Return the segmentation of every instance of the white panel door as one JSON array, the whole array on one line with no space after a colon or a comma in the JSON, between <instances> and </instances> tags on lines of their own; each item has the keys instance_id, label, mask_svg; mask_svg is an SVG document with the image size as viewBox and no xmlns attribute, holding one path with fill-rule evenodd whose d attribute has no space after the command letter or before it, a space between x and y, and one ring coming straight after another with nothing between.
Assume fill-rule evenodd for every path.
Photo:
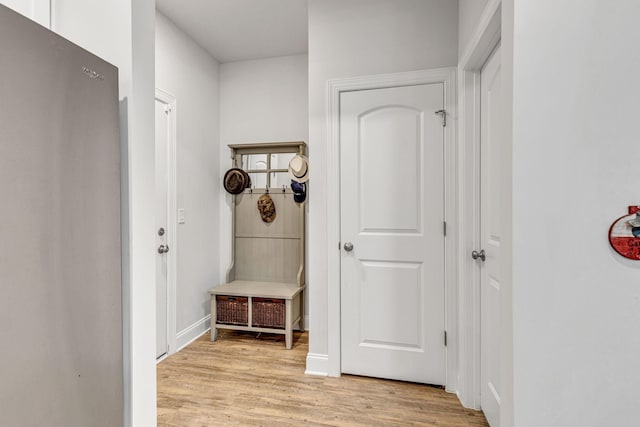
<instances>
[{"instance_id":1,"label":"white panel door","mask_svg":"<svg viewBox=\"0 0 640 427\"><path fill-rule=\"evenodd\" d=\"M503 156L505 136L501 124L504 118L501 86L500 59L499 46L485 65L481 73L481 244L485 254L485 260L478 259L481 270L481 406L491 427L500 426L500 374L500 323L502 270L502 243L506 231L503 224L502 215L505 210L504 199L506 180L505 168L508 160Z\"/></svg>"},{"instance_id":2,"label":"white panel door","mask_svg":"<svg viewBox=\"0 0 640 427\"><path fill-rule=\"evenodd\" d=\"M156 336L156 358L161 357L168 352L167 313L167 242L168 192L168 112L167 104L155 100L155 137L156 141L155 156L156 177L155 181L156 195L156 237L158 250L156 254L156 323L157 327Z\"/></svg>"},{"instance_id":3,"label":"white panel door","mask_svg":"<svg viewBox=\"0 0 640 427\"><path fill-rule=\"evenodd\" d=\"M443 158L444 130L441 117L434 113L444 107L444 84L428 84L412 86L347 92L340 94L341 187L341 238L342 244L341 271L341 365L343 373L434 384L445 384L444 311L444 250L443 217L444 181Z\"/></svg>"}]
</instances>

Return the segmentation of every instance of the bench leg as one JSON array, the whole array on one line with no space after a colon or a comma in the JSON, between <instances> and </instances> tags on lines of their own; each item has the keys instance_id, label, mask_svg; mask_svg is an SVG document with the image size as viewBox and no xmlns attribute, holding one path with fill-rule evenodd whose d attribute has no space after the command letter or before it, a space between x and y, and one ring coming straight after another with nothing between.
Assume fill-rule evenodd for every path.
<instances>
[{"instance_id":1,"label":"bench leg","mask_svg":"<svg viewBox=\"0 0 640 427\"><path fill-rule=\"evenodd\" d=\"M285 311L286 309L285 318L285 343L288 350L292 348L292 340L293 336L292 331L293 331L292 318L292 299L287 299L285 303Z\"/></svg>"},{"instance_id":2,"label":"bench leg","mask_svg":"<svg viewBox=\"0 0 640 427\"><path fill-rule=\"evenodd\" d=\"M211 321L211 341L216 341L217 337L217 330L216 326L217 316L217 310L216 297L215 295L211 295L210 301Z\"/></svg>"},{"instance_id":3,"label":"bench leg","mask_svg":"<svg viewBox=\"0 0 640 427\"><path fill-rule=\"evenodd\" d=\"M304 294L305 296L305 292L304 290L298 295L300 310L299 331L304 332L305 330L305 301Z\"/></svg>"}]
</instances>

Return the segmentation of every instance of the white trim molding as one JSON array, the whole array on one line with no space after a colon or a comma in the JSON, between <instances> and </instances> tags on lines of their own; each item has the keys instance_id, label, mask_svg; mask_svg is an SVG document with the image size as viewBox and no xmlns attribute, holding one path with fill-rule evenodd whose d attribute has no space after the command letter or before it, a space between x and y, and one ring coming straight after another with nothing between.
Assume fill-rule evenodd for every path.
<instances>
[{"instance_id":1,"label":"white trim molding","mask_svg":"<svg viewBox=\"0 0 640 427\"><path fill-rule=\"evenodd\" d=\"M484 10L479 23L469 44L465 49L458 66L459 86L459 113L458 168L460 172L458 184L458 221L460 225L458 237L458 264L459 332L459 356L458 397L465 407L480 409L480 388L481 384L480 355L480 305L481 301L480 286L480 271L477 263L471 260L470 252L480 246L480 73L483 66L501 39L501 0L490 0Z\"/></svg>"},{"instance_id":2,"label":"white trim molding","mask_svg":"<svg viewBox=\"0 0 640 427\"><path fill-rule=\"evenodd\" d=\"M324 376L328 376L328 355L324 354L307 353L305 374L307 375Z\"/></svg>"},{"instance_id":3,"label":"white trim molding","mask_svg":"<svg viewBox=\"0 0 640 427\"><path fill-rule=\"evenodd\" d=\"M457 241L458 220L457 209L457 181L458 171L456 135L457 127L456 67L444 68L331 80L327 82L327 111L328 141L327 146L328 242L328 350L326 371L329 376L341 376L341 321L340 317L341 295L340 251L334 250L340 239L340 155L339 110L340 96L342 92L437 83L444 83L444 106L446 111L448 124L445 128L445 219L447 223L447 235L445 239L445 324L448 335L448 342L446 362L446 387L448 391L456 391L458 372L457 344L458 340L457 314ZM308 357L307 362L308 367L317 360Z\"/></svg>"},{"instance_id":4,"label":"white trim molding","mask_svg":"<svg viewBox=\"0 0 640 427\"><path fill-rule=\"evenodd\" d=\"M468 45L463 48L464 49L459 61L459 69L466 70L478 70L483 66L500 39L501 35L501 0L490 0L483 11L478 24Z\"/></svg>"},{"instance_id":5,"label":"white trim molding","mask_svg":"<svg viewBox=\"0 0 640 427\"><path fill-rule=\"evenodd\" d=\"M178 350L176 327L176 300L177 278L177 233L178 229L177 212L177 97L161 89L155 88L155 100L164 104L168 109L167 151L168 165L168 203L167 210L168 214L167 221L169 228L167 235L167 244L171 249L167 254L167 339L168 349L167 354L172 354Z\"/></svg>"},{"instance_id":6,"label":"white trim molding","mask_svg":"<svg viewBox=\"0 0 640 427\"><path fill-rule=\"evenodd\" d=\"M177 345L177 349L174 353L181 350L196 340L203 335L210 331L211 321L211 315L209 314L178 333L176 339Z\"/></svg>"}]
</instances>

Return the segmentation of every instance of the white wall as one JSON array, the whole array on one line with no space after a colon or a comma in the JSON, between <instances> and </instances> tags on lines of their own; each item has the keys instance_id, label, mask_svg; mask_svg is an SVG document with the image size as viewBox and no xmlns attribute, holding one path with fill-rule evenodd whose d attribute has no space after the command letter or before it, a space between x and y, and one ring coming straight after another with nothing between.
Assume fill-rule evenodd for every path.
<instances>
[{"instance_id":1,"label":"white wall","mask_svg":"<svg viewBox=\"0 0 640 427\"><path fill-rule=\"evenodd\" d=\"M640 154L637 120L640 89L640 55L638 50L640 3L635 0L569 0L561 2L550 0L515 0L513 78L513 283L514 391L515 427L588 427L637 425L640 400L640 331L640 262L627 260L614 253L607 241L607 229L616 218L626 213L627 206L640 204L637 179Z\"/></svg>"},{"instance_id":2,"label":"white wall","mask_svg":"<svg viewBox=\"0 0 640 427\"><path fill-rule=\"evenodd\" d=\"M221 174L232 166L228 144L261 142L308 141L308 55L295 55L282 57L226 63L220 66L220 168ZM219 182L217 189L221 193L220 266L219 283L224 283L225 275L230 263L231 243L231 198Z\"/></svg>"},{"instance_id":3,"label":"white wall","mask_svg":"<svg viewBox=\"0 0 640 427\"><path fill-rule=\"evenodd\" d=\"M279 141L306 141L308 136L308 71L307 67L308 55L298 55L225 63L220 66L221 96L220 100L221 140L224 171L230 167L228 144L239 143Z\"/></svg>"},{"instance_id":4,"label":"white wall","mask_svg":"<svg viewBox=\"0 0 640 427\"><path fill-rule=\"evenodd\" d=\"M513 215L514 188L513 179L511 179L510 194L503 198L506 204L511 200L512 209L503 213L504 228L513 232L502 242L504 249L503 275L504 279L501 291L501 310L500 314L501 330L500 336L501 340L500 357L500 417L501 425L505 427L514 426L514 368L513 345L514 336L513 327L513 314L514 310L513 299L513 258L514 254L513 243L514 236L513 229L514 220ZM502 0L501 5L501 71L504 120L503 129L506 135L511 136L511 145L508 136L505 145L506 151L502 154L507 158L513 158L514 115L513 111L514 97L514 0ZM505 175L513 178L513 162L504 171Z\"/></svg>"},{"instance_id":5,"label":"white wall","mask_svg":"<svg viewBox=\"0 0 640 427\"><path fill-rule=\"evenodd\" d=\"M219 117L218 62L163 15L157 12L156 19L156 87L176 96L177 144L177 207L185 210L185 223L177 226L177 238L176 329L179 347L207 329L208 323L204 319L210 315L208 290L214 285L219 275L219 197L220 192L219 153Z\"/></svg>"},{"instance_id":6,"label":"white wall","mask_svg":"<svg viewBox=\"0 0 640 427\"><path fill-rule=\"evenodd\" d=\"M155 329L155 284L154 191L154 35L154 20L155 6L153 0L114 0L107 2L100 0L56 0L51 10L52 29L77 44L119 67L122 141L122 168L123 280L124 341L125 375L125 425L138 427L155 426L156 416Z\"/></svg>"},{"instance_id":7,"label":"white wall","mask_svg":"<svg viewBox=\"0 0 640 427\"><path fill-rule=\"evenodd\" d=\"M50 0L1 0L0 4L6 6L48 28L51 28L50 16L51 10L51 5Z\"/></svg>"},{"instance_id":8,"label":"white wall","mask_svg":"<svg viewBox=\"0 0 640 427\"><path fill-rule=\"evenodd\" d=\"M488 0L458 0L458 18L458 56L460 57L463 53L468 45L476 29L483 11L488 3Z\"/></svg>"},{"instance_id":9,"label":"white wall","mask_svg":"<svg viewBox=\"0 0 640 427\"><path fill-rule=\"evenodd\" d=\"M406 0L401 2L389 0L309 0L309 115L311 178L313 189L309 195L309 271L308 275L310 306L310 338L307 368L310 372L327 372L328 336L327 267L327 240L326 129L327 123L326 110L327 80L347 77L453 66L457 64L457 2L448 0ZM329 242L333 246L338 242Z\"/></svg>"}]
</instances>

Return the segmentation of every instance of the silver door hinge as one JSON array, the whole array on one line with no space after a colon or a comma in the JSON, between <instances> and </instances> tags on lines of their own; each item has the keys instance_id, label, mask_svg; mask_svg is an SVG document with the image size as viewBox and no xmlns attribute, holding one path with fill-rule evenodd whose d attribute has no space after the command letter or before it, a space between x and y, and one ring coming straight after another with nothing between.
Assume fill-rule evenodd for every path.
<instances>
[{"instance_id":1,"label":"silver door hinge","mask_svg":"<svg viewBox=\"0 0 640 427\"><path fill-rule=\"evenodd\" d=\"M444 331L444 345L446 348L447 344L447 331Z\"/></svg>"},{"instance_id":2,"label":"silver door hinge","mask_svg":"<svg viewBox=\"0 0 640 427\"><path fill-rule=\"evenodd\" d=\"M447 234L447 222L445 221L443 221L443 233L445 237Z\"/></svg>"},{"instance_id":3,"label":"silver door hinge","mask_svg":"<svg viewBox=\"0 0 640 427\"><path fill-rule=\"evenodd\" d=\"M436 115L441 115L442 117L442 123L443 127L446 127L446 121L447 114L446 110L442 109L435 112Z\"/></svg>"},{"instance_id":4,"label":"silver door hinge","mask_svg":"<svg viewBox=\"0 0 640 427\"><path fill-rule=\"evenodd\" d=\"M341 248L341 243L339 240L338 245L338 249L340 252Z\"/></svg>"}]
</instances>

